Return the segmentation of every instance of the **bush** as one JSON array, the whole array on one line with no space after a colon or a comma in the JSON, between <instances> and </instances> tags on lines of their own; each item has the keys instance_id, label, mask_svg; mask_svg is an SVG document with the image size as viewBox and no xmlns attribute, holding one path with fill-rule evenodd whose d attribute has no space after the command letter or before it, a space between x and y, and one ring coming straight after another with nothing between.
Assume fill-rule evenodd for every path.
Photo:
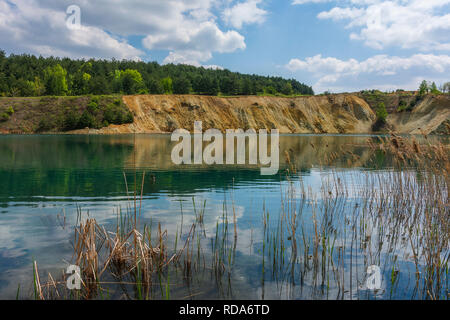
<instances>
[{"instance_id":1,"label":"bush","mask_svg":"<svg viewBox=\"0 0 450 320\"><path fill-rule=\"evenodd\" d=\"M55 118L53 117L45 117L41 119L38 125L37 132L41 132L50 131L56 127Z\"/></svg>"},{"instance_id":2,"label":"bush","mask_svg":"<svg viewBox=\"0 0 450 320\"><path fill-rule=\"evenodd\" d=\"M106 121L111 124L117 124L132 123L134 119L132 113L128 110L127 110L122 106L118 106L114 104L109 104L106 108L104 112L104 121Z\"/></svg>"},{"instance_id":3,"label":"bush","mask_svg":"<svg viewBox=\"0 0 450 320\"><path fill-rule=\"evenodd\" d=\"M97 128L97 123L96 118L87 110L85 111L84 111L79 120L78 125L79 128L87 128L85 127L92 128Z\"/></svg>"},{"instance_id":4,"label":"bush","mask_svg":"<svg viewBox=\"0 0 450 320\"><path fill-rule=\"evenodd\" d=\"M397 112L402 112L408 109L408 106L406 102L405 101L401 101L398 108L397 107Z\"/></svg>"},{"instance_id":5,"label":"bush","mask_svg":"<svg viewBox=\"0 0 450 320\"><path fill-rule=\"evenodd\" d=\"M9 120L10 118L10 116L5 112L4 114L3 112L0 116L0 122L5 122Z\"/></svg>"},{"instance_id":6,"label":"bush","mask_svg":"<svg viewBox=\"0 0 450 320\"><path fill-rule=\"evenodd\" d=\"M12 106L11 106L7 108L6 112L9 116L13 115L15 111L14 110Z\"/></svg>"},{"instance_id":7,"label":"bush","mask_svg":"<svg viewBox=\"0 0 450 320\"><path fill-rule=\"evenodd\" d=\"M388 114L384 103L382 101L378 106L376 113L377 118L375 123L373 124L372 129L374 131L379 131L386 126L386 121Z\"/></svg>"},{"instance_id":8,"label":"bush","mask_svg":"<svg viewBox=\"0 0 450 320\"><path fill-rule=\"evenodd\" d=\"M377 121L380 121L381 123L385 123L388 115L385 105L383 102L381 102L378 107L376 111Z\"/></svg>"},{"instance_id":9,"label":"bush","mask_svg":"<svg viewBox=\"0 0 450 320\"><path fill-rule=\"evenodd\" d=\"M66 131L74 130L79 129L80 116L79 115L75 110L70 110L66 112L65 115L63 122L63 130Z\"/></svg>"},{"instance_id":10,"label":"bush","mask_svg":"<svg viewBox=\"0 0 450 320\"><path fill-rule=\"evenodd\" d=\"M91 102L92 102L98 105L99 101L99 97L93 97L91 98Z\"/></svg>"},{"instance_id":11,"label":"bush","mask_svg":"<svg viewBox=\"0 0 450 320\"><path fill-rule=\"evenodd\" d=\"M98 109L98 104L97 102L91 101L87 106L87 111L92 114L93 114L97 113Z\"/></svg>"}]
</instances>

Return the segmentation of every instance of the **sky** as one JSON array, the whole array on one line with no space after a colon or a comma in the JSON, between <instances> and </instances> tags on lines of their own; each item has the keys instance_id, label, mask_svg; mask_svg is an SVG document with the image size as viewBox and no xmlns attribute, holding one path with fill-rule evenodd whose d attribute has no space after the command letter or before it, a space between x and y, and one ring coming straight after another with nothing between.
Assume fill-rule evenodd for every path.
<instances>
[{"instance_id":1,"label":"sky","mask_svg":"<svg viewBox=\"0 0 450 320\"><path fill-rule=\"evenodd\" d=\"M438 86L450 80L450 0L192 0L0 0L0 48L8 53L79 58L129 59L167 63L180 63L213 68L222 68L245 73L293 78L312 86L316 92L350 92L366 89L393 90L397 89L416 90L422 80L435 81ZM80 11L68 10L69 6L77 6Z\"/></svg>"}]
</instances>

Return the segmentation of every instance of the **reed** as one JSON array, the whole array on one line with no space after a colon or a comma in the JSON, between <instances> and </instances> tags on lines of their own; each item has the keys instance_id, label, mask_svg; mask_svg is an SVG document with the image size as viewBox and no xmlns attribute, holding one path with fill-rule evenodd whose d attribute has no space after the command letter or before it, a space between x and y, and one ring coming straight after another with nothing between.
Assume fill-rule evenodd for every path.
<instances>
[{"instance_id":1,"label":"reed","mask_svg":"<svg viewBox=\"0 0 450 320\"><path fill-rule=\"evenodd\" d=\"M260 225L254 231L252 226L251 245L256 249L236 258L241 246L234 197L231 202L231 211L224 200L222 208L210 230L206 230L206 200L199 209L192 198L192 223L188 223L181 203L181 222L174 235L169 235L160 223L141 226L142 204L144 173L142 177L140 201L135 192L126 211L118 210L115 232L108 231L87 214L86 219L79 208L75 230L73 262L82 269L82 289L77 292L69 292L65 287L65 279L56 282L50 274L47 283L41 284L36 262L33 266L33 298L38 299L110 299L116 298L139 299L169 299L183 297L192 298L202 294L202 289L212 284L207 279L213 280L215 297L232 299L238 270L244 266L244 260L252 261L254 278L259 280L260 299L266 298L269 283L276 285L278 297L291 298L332 299L364 299L404 297L402 291L411 292L410 299L448 299L449 221L449 194L450 166L448 146L432 143L426 136L424 142L392 134L377 141L367 141L375 158L381 154L392 159L392 169L357 175L330 169L326 164L340 157L349 156L354 160L357 156L342 149L342 154L331 154L324 160L319 193L306 184L292 164L286 172L286 183L281 185L280 213L269 213L264 204ZM369 291L365 286L368 266L379 265L383 274L382 288ZM414 290L406 290L403 283L414 286ZM294 155L287 154L288 164Z\"/></svg>"}]
</instances>

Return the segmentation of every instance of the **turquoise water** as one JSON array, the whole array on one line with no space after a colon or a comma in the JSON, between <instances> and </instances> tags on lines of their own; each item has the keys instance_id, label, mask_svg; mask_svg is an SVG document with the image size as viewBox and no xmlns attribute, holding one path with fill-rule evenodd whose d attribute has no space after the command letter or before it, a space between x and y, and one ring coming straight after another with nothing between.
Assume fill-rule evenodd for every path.
<instances>
[{"instance_id":1,"label":"turquoise water","mask_svg":"<svg viewBox=\"0 0 450 320\"><path fill-rule=\"evenodd\" d=\"M321 187L324 180L336 174L348 183L349 191L344 201L350 210L360 199L354 192L367 176L382 175L391 169L389 157L382 154L374 154L368 146L367 141L376 137L347 135L336 136L288 135L280 137L281 168L279 174L274 176L261 176L257 166L174 166L169 156L173 146L168 135L75 136L67 135L31 136L0 136L0 299L15 299L19 283L21 298L31 297L32 279L32 262L36 260L42 273L60 274L72 259L73 227L76 223L77 207L104 225L115 225L118 210L133 206L125 189L133 190L141 188L141 175L145 172L141 212L143 222L162 225L169 235L174 235L194 221L193 200L199 208L205 205L204 229L205 233L204 246L206 253L227 205L227 214L235 214L238 239L233 268L225 285L221 285L206 272L198 272L194 284L187 286L181 277L174 287L171 298L296 299L363 299L418 298L411 283L410 273L414 271L414 265L407 259L398 258L396 264L405 268L396 284L389 284L390 266L386 261L383 269L383 288L375 293L363 288L368 263L362 254L356 254L352 263L356 270L346 292L339 292L338 286L328 285L328 289L319 288L308 277L291 279L271 275L267 270L262 276L262 224L264 212L269 212L274 228L282 211L284 195L292 184L297 191L300 181L309 191L310 201L321 201ZM312 222L313 206L306 205L303 215L304 234L311 235L313 231ZM301 258L294 271L302 274ZM295 166L296 170L286 176L286 168ZM284 153L289 153L291 165L286 164ZM390 286L396 286L393 294Z\"/></svg>"}]
</instances>

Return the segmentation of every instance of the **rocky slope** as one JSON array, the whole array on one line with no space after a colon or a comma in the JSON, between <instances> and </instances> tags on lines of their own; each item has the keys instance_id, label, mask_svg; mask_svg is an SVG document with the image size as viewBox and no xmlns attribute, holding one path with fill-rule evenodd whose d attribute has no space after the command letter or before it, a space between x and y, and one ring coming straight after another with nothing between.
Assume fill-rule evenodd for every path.
<instances>
[{"instance_id":1,"label":"rocky slope","mask_svg":"<svg viewBox=\"0 0 450 320\"><path fill-rule=\"evenodd\" d=\"M189 95L185 96L177 95L168 96L160 95L143 95L139 96L127 96L123 97L125 103L134 113L134 123L129 125L113 126L99 130L99 133L150 133L171 132L178 128L184 128L192 132L194 121L203 120L203 129L215 128L224 131L228 129L268 129L277 128L282 133L365 133L370 132L372 123L375 119L375 114L365 101L353 95L343 95L285 98L252 96L224 98L218 97Z\"/></svg>"}]
</instances>

